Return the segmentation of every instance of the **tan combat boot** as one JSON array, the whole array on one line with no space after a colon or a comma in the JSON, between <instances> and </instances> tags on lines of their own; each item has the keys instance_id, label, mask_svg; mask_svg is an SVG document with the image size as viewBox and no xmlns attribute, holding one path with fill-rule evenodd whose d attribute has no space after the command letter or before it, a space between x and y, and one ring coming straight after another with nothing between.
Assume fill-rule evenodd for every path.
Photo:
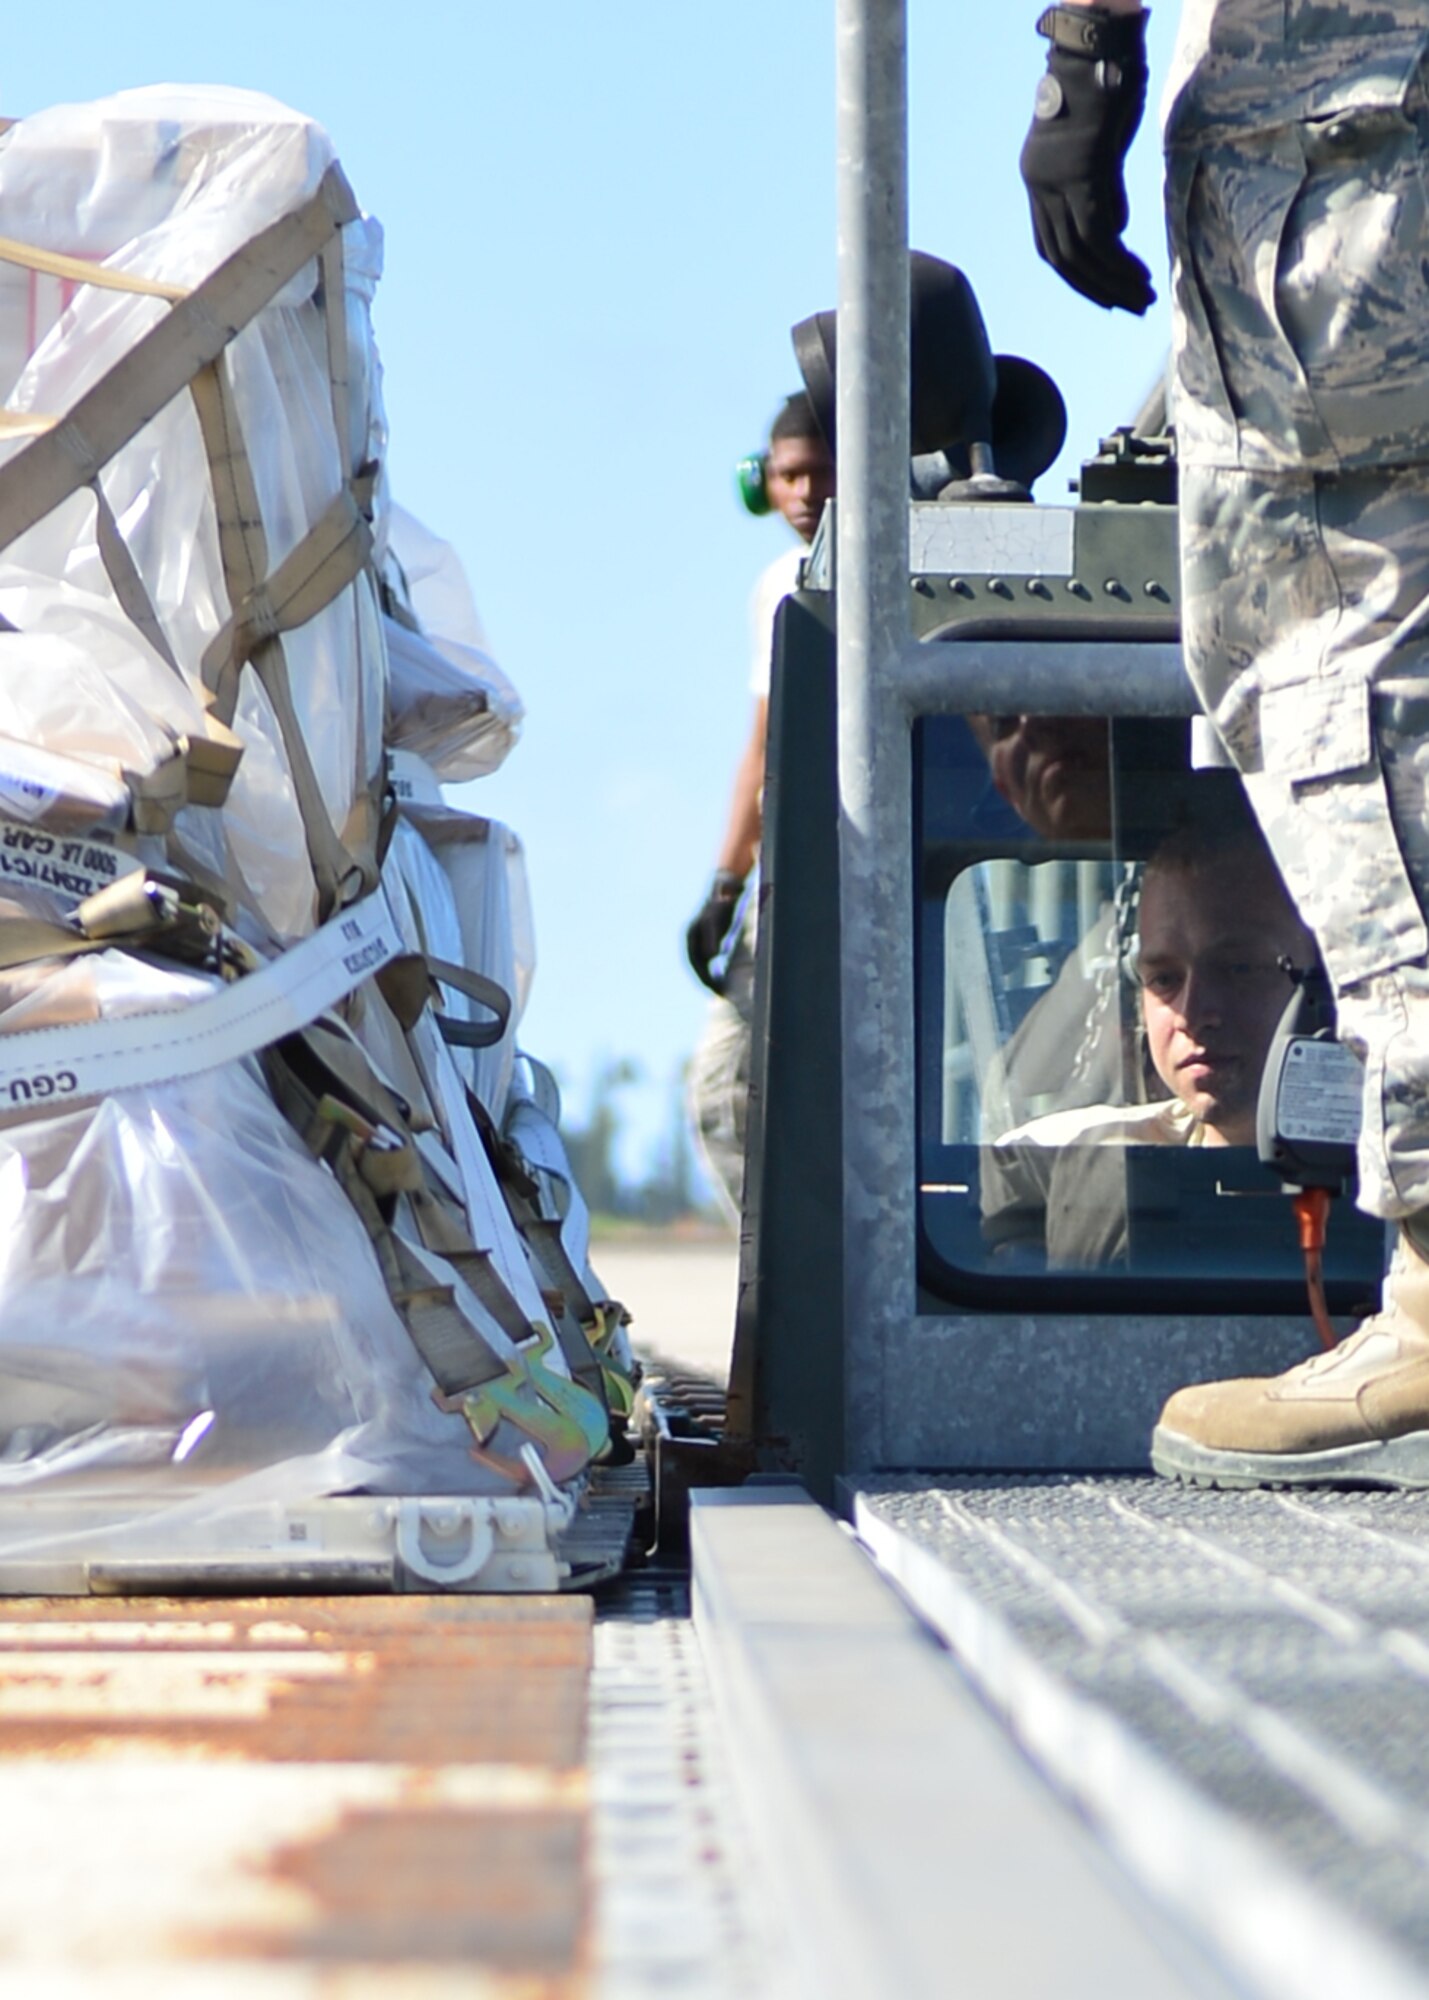
<instances>
[{"instance_id":1,"label":"tan combat boot","mask_svg":"<svg viewBox=\"0 0 1429 2000\"><path fill-rule=\"evenodd\" d=\"M1362 1483L1396 1487L1429 1487L1429 1263L1403 1228L1385 1283L1383 1309L1333 1350L1315 1355L1277 1377L1190 1385L1169 1398L1153 1435L1151 1457L1158 1473L1192 1483L1221 1487Z\"/></svg>"}]
</instances>

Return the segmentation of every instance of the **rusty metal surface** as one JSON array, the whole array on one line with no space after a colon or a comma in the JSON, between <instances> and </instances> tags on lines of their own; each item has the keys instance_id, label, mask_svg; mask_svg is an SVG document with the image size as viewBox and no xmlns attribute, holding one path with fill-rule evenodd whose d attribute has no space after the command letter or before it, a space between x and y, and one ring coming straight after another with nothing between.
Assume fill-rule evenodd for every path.
<instances>
[{"instance_id":1,"label":"rusty metal surface","mask_svg":"<svg viewBox=\"0 0 1429 2000\"><path fill-rule=\"evenodd\" d=\"M439 1598L195 1602L14 1600L0 1608L0 1992L244 1996L462 1995L471 2000L575 2000L589 1990L588 1790L584 1755L592 1612L588 1598Z\"/></svg>"}]
</instances>

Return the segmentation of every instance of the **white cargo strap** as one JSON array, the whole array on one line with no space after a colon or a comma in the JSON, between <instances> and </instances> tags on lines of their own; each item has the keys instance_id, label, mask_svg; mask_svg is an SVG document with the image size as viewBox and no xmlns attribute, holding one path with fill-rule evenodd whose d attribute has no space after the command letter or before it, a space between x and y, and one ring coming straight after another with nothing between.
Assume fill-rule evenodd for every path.
<instances>
[{"instance_id":1,"label":"white cargo strap","mask_svg":"<svg viewBox=\"0 0 1429 2000\"><path fill-rule=\"evenodd\" d=\"M413 806L442 808L445 803L440 783L430 765L422 758L409 750L388 748L388 779L390 789L399 807Z\"/></svg>"},{"instance_id":2,"label":"white cargo strap","mask_svg":"<svg viewBox=\"0 0 1429 2000\"><path fill-rule=\"evenodd\" d=\"M271 963L200 1000L173 1009L0 1036L0 1112L40 1105L55 1107L71 1101L193 1076L239 1059L305 1027L408 949L380 887Z\"/></svg>"}]
</instances>

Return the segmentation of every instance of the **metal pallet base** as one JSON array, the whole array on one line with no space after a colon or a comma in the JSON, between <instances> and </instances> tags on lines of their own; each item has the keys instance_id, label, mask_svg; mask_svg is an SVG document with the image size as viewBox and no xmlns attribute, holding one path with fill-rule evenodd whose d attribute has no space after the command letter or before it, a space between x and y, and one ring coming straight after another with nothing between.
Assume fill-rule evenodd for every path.
<instances>
[{"instance_id":1,"label":"metal pallet base","mask_svg":"<svg viewBox=\"0 0 1429 2000\"><path fill-rule=\"evenodd\" d=\"M629 1465L592 1468L580 1506L569 1527L554 1536L553 1553L565 1572L560 1587L564 1590L587 1590L621 1574L632 1554L631 1544L636 1519L651 1506L651 1480L646 1458L638 1455Z\"/></svg>"},{"instance_id":2,"label":"metal pallet base","mask_svg":"<svg viewBox=\"0 0 1429 2000\"><path fill-rule=\"evenodd\" d=\"M1198 1492L1147 1478L906 1478L857 1481L852 1490L857 1531L882 1567L908 1594L1049 1778L1087 1815L1124 1866L1247 1991L1279 2000L1313 2000L1334 1991L1409 2000L1429 1985L1429 1494Z\"/></svg>"},{"instance_id":3,"label":"metal pallet base","mask_svg":"<svg viewBox=\"0 0 1429 2000\"><path fill-rule=\"evenodd\" d=\"M537 1593L584 1590L618 1573L627 1559L637 1510L649 1505L650 1479L640 1457L628 1466L592 1468L575 1508L538 1497L341 1496L302 1501L226 1506L219 1494L178 1504L172 1494L157 1502L138 1493L6 1498L0 1505L0 1596L215 1596L322 1593L464 1592Z\"/></svg>"}]
</instances>

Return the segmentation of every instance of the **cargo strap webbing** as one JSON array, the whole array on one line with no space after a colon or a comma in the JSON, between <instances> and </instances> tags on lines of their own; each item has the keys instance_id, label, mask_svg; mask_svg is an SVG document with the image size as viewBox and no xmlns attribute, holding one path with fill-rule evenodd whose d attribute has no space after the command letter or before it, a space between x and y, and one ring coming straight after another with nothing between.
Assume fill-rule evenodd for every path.
<instances>
[{"instance_id":1,"label":"cargo strap webbing","mask_svg":"<svg viewBox=\"0 0 1429 2000\"><path fill-rule=\"evenodd\" d=\"M90 484L96 502L98 551L122 611L178 679L185 680L139 569L135 563L98 476ZM186 801L212 807L223 804L242 755L242 745L224 720L211 713L205 717L205 734L202 739L180 738L186 765Z\"/></svg>"},{"instance_id":2,"label":"cargo strap webbing","mask_svg":"<svg viewBox=\"0 0 1429 2000\"><path fill-rule=\"evenodd\" d=\"M61 419L52 415L35 412L19 412L0 409L0 437L37 437L52 431Z\"/></svg>"},{"instance_id":3,"label":"cargo strap webbing","mask_svg":"<svg viewBox=\"0 0 1429 2000\"><path fill-rule=\"evenodd\" d=\"M428 1005L434 1003L434 1017L441 1036L449 1045L480 1049L497 1044L508 1029L512 1007L512 997L497 981L457 963L415 953L385 970L378 980L383 996L403 1030L410 1030ZM447 985L490 1012L491 1021L472 1022L445 1014L435 987Z\"/></svg>"},{"instance_id":4,"label":"cargo strap webbing","mask_svg":"<svg viewBox=\"0 0 1429 2000\"><path fill-rule=\"evenodd\" d=\"M345 499L354 504L362 537L362 564L370 578L376 603L377 577L371 562L373 543L370 527L379 466L368 458L369 438L364 422L361 436L354 439L347 309L346 251L343 232L339 228L324 245L319 260L329 391L335 436L345 492L334 505ZM340 834L344 849L358 858L363 888L375 883L380 876L384 850L381 845L383 814L388 782L386 759L382 756L368 776L366 787L356 798ZM309 541L325 530L321 519L310 532ZM311 600L317 577L309 583L306 602ZM361 616L354 615L354 630L362 630ZM328 560L329 570L341 568ZM315 603L309 617L322 607Z\"/></svg>"},{"instance_id":5,"label":"cargo strap webbing","mask_svg":"<svg viewBox=\"0 0 1429 2000\"><path fill-rule=\"evenodd\" d=\"M95 939L62 925L37 918L8 915L0 926L0 973L42 959L65 959L109 948L117 942L111 938Z\"/></svg>"},{"instance_id":6,"label":"cargo strap webbing","mask_svg":"<svg viewBox=\"0 0 1429 2000\"><path fill-rule=\"evenodd\" d=\"M421 1162L425 1177L422 1187L406 1192L423 1246L449 1263L509 1339L518 1345L532 1337L533 1327L488 1251L476 1248L458 1203L440 1194L423 1158Z\"/></svg>"},{"instance_id":7,"label":"cargo strap webbing","mask_svg":"<svg viewBox=\"0 0 1429 2000\"><path fill-rule=\"evenodd\" d=\"M370 556L371 536L356 496L346 488L273 580L269 578L256 493L250 478L237 494L216 461L213 404L223 401L221 387L204 397L203 378L222 384L218 361L225 346L315 253L321 259L331 393L340 454L346 462L348 415L345 302L340 227L359 213L339 168L332 167L310 202L254 237L190 293L141 281L125 284L96 267L18 246L15 261L112 288L149 291L181 301L60 420L0 472L0 548L86 483L96 492L100 554L124 613L168 664L179 669L100 484L102 466L175 395L192 386L209 449L226 577L235 614L223 636L231 653L239 643L233 627L242 624L242 659L254 652L285 741L324 916L348 894L372 888L377 870L368 856L355 861L331 827L293 709L285 662L273 656L276 633L310 619L354 579ZM242 750L230 730L236 687L225 712L219 703L202 742L187 744L188 798L202 805L222 804ZM239 522L257 537L261 559L247 571L233 568L235 505Z\"/></svg>"},{"instance_id":8,"label":"cargo strap webbing","mask_svg":"<svg viewBox=\"0 0 1429 2000\"><path fill-rule=\"evenodd\" d=\"M359 1045L336 1022L320 1022L264 1051L264 1073L274 1100L314 1157L328 1165L371 1239L391 1301L442 1397L456 1397L505 1376L508 1365L460 1309L453 1287L392 1229L393 1197L406 1193L416 1216L439 1206L427 1183L425 1166L415 1146L405 1112ZM440 1229L464 1253L477 1254L463 1226L443 1211ZM501 1286L516 1320L499 1322L515 1341L531 1340L534 1332Z\"/></svg>"},{"instance_id":9,"label":"cargo strap webbing","mask_svg":"<svg viewBox=\"0 0 1429 2000\"><path fill-rule=\"evenodd\" d=\"M458 1276L514 1347L524 1347L538 1336L489 1252L476 1248L460 1210L440 1194L414 1141L406 1113L377 1074L364 1050L337 1024L324 1021L264 1052L265 1072L276 1102L315 1156L326 1162L343 1188L372 1240L391 1300L444 1402L459 1404L475 1389L502 1379L519 1380L523 1364L504 1361L461 1307L457 1291L423 1253L439 1257ZM422 1247L405 1240L393 1226L394 1198L405 1195ZM586 1386L604 1411L599 1371Z\"/></svg>"},{"instance_id":10,"label":"cargo strap webbing","mask_svg":"<svg viewBox=\"0 0 1429 2000\"><path fill-rule=\"evenodd\" d=\"M359 1128L369 1133L381 1129L409 1141L409 1107L384 1080L350 1028L334 1015L319 1019L281 1043L278 1054L313 1104L331 1095L356 1114ZM394 1185L417 1185L421 1179L415 1167ZM311 1115L311 1104L300 1107L303 1120Z\"/></svg>"},{"instance_id":11,"label":"cargo strap webbing","mask_svg":"<svg viewBox=\"0 0 1429 2000\"><path fill-rule=\"evenodd\" d=\"M519 1344L531 1338L534 1328L489 1251L474 1244L463 1210L442 1195L424 1159L417 1153L423 1177L421 1187L406 1190L416 1226L424 1247L447 1261L473 1292L484 1309L513 1343Z\"/></svg>"},{"instance_id":12,"label":"cargo strap webbing","mask_svg":"<svg viewBox=\"0 0 1429 2000\"><path fill-rule=\"evenodd\" d=\"M340 461L345 475L352 471L356 458L350 433L351 422L348 337L346 311L346 265L341 232L335 232L320 252L320 263L328 371L333 417Z\"/></svg>"},{"instance_id":13,"label":"cargo strap webbing","mask_svg":"<svg viewBox=\"0 0 1429 2000\"><path fill-rule=\"evenodd\" d=\"M69 1100L170 1081L238 1060L309 1025L408 948L380 888L277 958L199 1000L174 1009L0 1035L0 1112L55 1098ZM37 955L50 955L47 943Z\"/></svg>"},{"instance_id":14,"label":"cargo strap webbing","mask_svg":"<svg viewBox=\"0 0 1429 2000\"><path fill-rule=\"evenodd\" d=\"M560 1342L573 1378L580 1382L609 1409L625 1416L630 1409L620 1392L614 1388L593 1340L602 1327L602 1309L592 1301L560 1241L560 1221L539 1216L518 1200L508 1198L518 1227L544 1272L549 1289L548 1300Z\"/></svg>"},{"instance_id":15,"label":"cargo strap webbing","mask_svg":"<svg viewBox=\"0 0 1429 2000\"><path fill-rule=\"evenodd\" d=\"M466 1102L514 1222L546 1280L545 1298L572 1376L616 1414L627 1417L633 1406L633 1382L610 1360L609 1351L616 1333L630 1316L619 1302L592 1299L569 1254L562 1235L563 1222L541 1214L542 1191L519 1148L501 1133L480 1099L468 1089Z\"/></svg>"},{"instance_id":16,"label":"cargo strap webbing","mask_svg":"<svg viewBox=\"0 0 1429 2000\"><path fill-rule=\"evenodd\" d=\"M101 265L5 237L0 237L0 261L32 270L42 274L100 288L159 297L173 301L189 296L189 287L178 287L137 274Z\"/></svg>"},{"instance_id":17,"label":"cargo strap webbing","mask_svg":"<svg viewBox=\"0 0 1429 2000\"><path fill-rule=\"evenodd\" d=\"M238 694L238 672L247 657L261 668L260 649L283 633L304 624L328 606L360 573L370 560L373 544L371 528L352 493L345 490L333 500L318 521L269 577L233 574L235 611L205 650L202 665L204 683L214 695L216 713L231 722ZM195 380L195 401L201 390Z\"/></svg>"},{"instance_id":18,"label":"cargo strap webbing","mask_svg":"<svg viewBox=\"0 0 1429 2000\"><path fill-rule=\"evenodd\" d=\"M284 286L342 225L360 213L340 167L330 166L313 198L263 230L222 263L114 364L53 428L27 445L0 470L0 550L6 547L96 476L105 464L172 400Z\"/></svg>"},{"instance_id":19,"label":"cargo strap webbing","mask_svg":"<svg viewBox=\"0 0 1429 2000\"><path fill-rule=\"evenodd\" d=\"M275 1100L313 1153L328 1165L369 1234L391 1302L433 1381L438 1407L463 1417L473 1437L473 1457L521 1486L542 1480L525 1452L504 1457L495 1446L503 1423L536 1447L545 1476L560 1485L611 1448L609 1409L597 1370L592 1384L562 1376L544 1366L555 1339L550 1327L528 1320L490 1253L475 1248L461 1210L441 1193L404 1115L356 1042L349 1051L364 1079L345 1065L341 1075L331 1060L346 1031L324 1023L265 1052L264 1066ZM437 1258L468 1287L516 1351L504 1359L463 1305ZM397 1198L404 1198L421 1243L399 1232ZM362 1110L384 1098L392 1108L391 1122L375 1123ZM335 1084L338 1095L321 1089L326 1080Z\"/></svg>"},{"instance_id":20,"label":"cargo strap webbing","mask_svg":"<svg viewBox=\"0 0 1429 2000\"><path fill-rule=\"evenodd\" d=\"M470 1022L440 1012L436 1015L439 1032L449 1045L475 1049L491 1047L501 1040L509 1025L513 998L499 983L485 975L445 960L428 958L425 962L432 977L441 984L449 986L490 1011L494 1018L488 1022Z\"/></svg>"},{"instance_id":21,"label":"cargo strap webbing","mask_svg":"<svg viewBox=\"0 0 1429 2000\"><path fill-rule=\"evenodd\" d=\"M140 869L88 894L77 903L70 924L23 916L7 917L0 925L0 972L43 959L64 959L113 947L148 951L189 964L213 959L223 930L216 908L190 885L180 886Z\"/></svg>"},{"instance_id":22,"label":"cargo strap webbing","mask_svg":"<svg viewBox=\"0 0 1429 2000\"><path fill-rule=\"evenodd\" d=\"M295 706L280 634L311 619L355 579L371 555L371 531L352 494L345 488L274 573L268 574L268 548L255 479L221 358L196 372L190 386L208 456L224 577L233 615L205 651L201 670L220 721L230 723L236 708L241 666L250 661L275 712L289 765L322 914L330 915L350 888L370 888L375 880L375 856L366 866L347 850L333 827Z\"/></svg>"},{"instance_id":23,"label":"cargo strap webbing","mask_svg":"<svg viewBox=\"0 0 1429 2000\"><path fill-rule=\"evenodd\" d=\"M459 1398L508 1374L508 1363L486 1341L458 1306L453 1288L430 1271L410 1245L393 1233L389 1239L395 1256L398 1285L390 1290L412 1339L442 1397ZM515 1331L503 1326L513 1343L531 1341L536 1331L521 1318Z\"/></svg>"},{"instance_id":24,"label":"cargo strap webbing","mask_svg":"<svg viewBox=\"0 0 1429 2000\"><path fill-rule=\"evenodd\" d=\"M98 549L107 575L123 610L151 647L176 676L183 678L181 669L160 623L150 595L126 542L98 476L89 482L96 503Z\"/></svg>"},{"instance_id":25,"label":"cargo strap webbing","mask_svg":"<svg viewBox=\"0 0 1429 2000\"><path fill-rule=\"evenodd\" d=\"M352 465L344 256L340 231L334 231L322 248L320 262L329 390L335 439L345 485L315 523L271 575L267 538L249 456L221 355L194 375L190 388L208 456L230 618L206 649L200 670L220 721L231 724L237 705L242 667L253 665L279 722L323 917L351 895L371 889L379 873L376 839L380 818L378 778L340 833L332 825L295 707L281 634L308 623L350 586L370 563L373 545L369 514L376 468Z\"/></svg>"},{"instance_id":26,"label":"cargo strap webbing","mask_svg":"<svg viewBox=\"0 0 1429 2000\"><path fill-rule=\"evenodd\" d=\"M562 1224L559 1218L544 1217L529 1207L525 1215L518 1215L518 1226L535 1253L551 1284L558 1289L582 1326L593 1326L596 1322L596 1306L569 1255L561 1235Z\"/></svg>"}]
</instances>

